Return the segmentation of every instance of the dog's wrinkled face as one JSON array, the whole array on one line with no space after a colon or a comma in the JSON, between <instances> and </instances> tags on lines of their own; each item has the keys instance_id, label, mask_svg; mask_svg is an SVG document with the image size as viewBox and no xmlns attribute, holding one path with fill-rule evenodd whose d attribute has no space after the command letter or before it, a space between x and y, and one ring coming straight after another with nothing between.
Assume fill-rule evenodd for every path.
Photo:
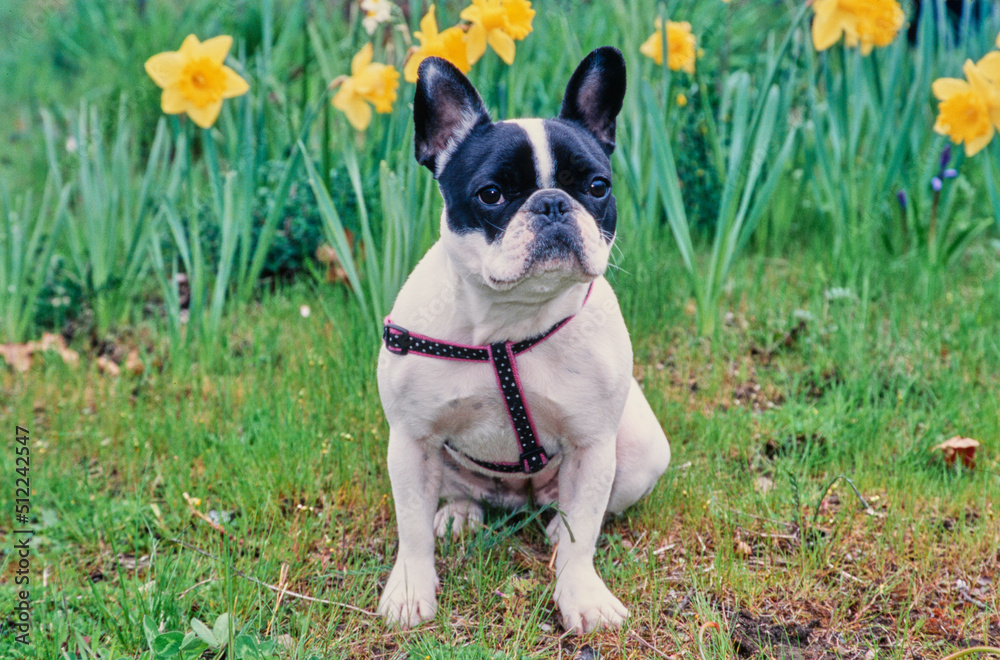
<instances>
[{"instance_id":1,"label":"dog's wrinkled face","mask_svg":"<svg viewBox=\"0 0 1000 660\"><path fill-rule=\"evenodd\" d=\"M414 106L417 159L435 173L446 206L441 227L444 246L466 277L478 278L489 288L503 292L529 283L533 289L556 291L572 283L591 281L605 272L615 234L617 217L609 157L614 147L615 118L620 109L625 86L624 62L616 49L598 49L585 59L569 82L559 118L491 122L475 89L459 71L443 60L430 58L421 64Z\"/></svg>"}]
</instances>

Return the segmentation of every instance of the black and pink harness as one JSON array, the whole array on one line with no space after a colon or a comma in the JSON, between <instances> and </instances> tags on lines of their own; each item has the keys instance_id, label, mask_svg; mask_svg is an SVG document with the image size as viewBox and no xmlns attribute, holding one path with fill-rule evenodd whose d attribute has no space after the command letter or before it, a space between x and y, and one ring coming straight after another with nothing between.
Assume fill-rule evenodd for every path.
<instances>
[{"instance_id":1,"label":"black and pink harness","mask_svg":"<svg viewBox=\"0 0 1000 660\"><path fill-rule=\"evenodd\" d=\"M409 331L403 327L393 324L387 316L384 322L383 340L388 351L401 356L414 353L429 357L449 360L491 362L520 451L519 462L486 462L463 454L467 459L484 468L495 472L533 474L546 466L551 458L538 442L536 429L525 399L517 368L516 357L530 350L548 338L570 321L576 315L572 315L560 321L542 334L517 342L497 342L487 345L467 345L442 341ZM585 305L591 293L592 284L584 300Z\"/></svg>"}]
</instances>

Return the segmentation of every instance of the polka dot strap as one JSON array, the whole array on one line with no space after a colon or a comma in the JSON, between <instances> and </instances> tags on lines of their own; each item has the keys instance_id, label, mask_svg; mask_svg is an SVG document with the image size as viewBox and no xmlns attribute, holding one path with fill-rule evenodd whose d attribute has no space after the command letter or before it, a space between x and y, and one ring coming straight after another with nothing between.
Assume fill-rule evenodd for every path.
<instances>
[{"instance_id":1,"label":"polka dot strap","mask_svg":"<svg viewBox=\"0 0 1000 660\"><path fill-rule=\"evenodd\" d=\"M519 342L497 342L486 346L466 345L441 341L412 332L385 319L383 331L383 340L388 351L401 356L413 353L440 359L491 362L520 451L519 459L517 463L489 462L465 456L471 461L487 469L498 472L532 474L542 469L551 460L537 440L537 433L524 396L517 369L516 356L529 350L549 337L571 320L571 316L557 323L544 333ZM590 295L592 284L584 300L585 305Z\"/></svg>"},{"instance_id":2,"label":"polka dot strap","mask_svg":"<svg viewBox=\"0 0 1000 660\"><path fill-rule=\"evenodd\" d=\"M488 347L457 344L445 342L411 332L400 326L391 323L387 317L384 325L383 334L383 340L388 351L400 355L405 355L412 352L436 358L466 361L481 361L485 362L490 360Z\"/></svg>"},{"instance_id":3,"label":"polka dot strap","mask_svg":"<svg viewBox=\"0 0 1000 660\"><path fill-rule=\"evenodd\" d=\"M541 470L548 462L550 458L538 442L534 424L523 395L511 342L490 344L490 352L495 373L520 450L519 460L517 464L493 463L486 465L476 460L477 463L491 469L504 469L516 465L516 470L531 474Z\"/></svg>"}]
</instances>

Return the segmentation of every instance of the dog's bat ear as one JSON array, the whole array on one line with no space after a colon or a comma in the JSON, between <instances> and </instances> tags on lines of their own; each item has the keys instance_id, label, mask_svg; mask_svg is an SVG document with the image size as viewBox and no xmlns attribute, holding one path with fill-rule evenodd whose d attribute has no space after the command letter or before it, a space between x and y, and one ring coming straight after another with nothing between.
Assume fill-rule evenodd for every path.
<instances>
[{"instance_id":1,"label":"dog's bat ear","mask_svg":"<svg viewBox=\"0 0 1000 660\"><path fill-rule=\"evenodd\" d=\"M441 173L448 157L476 126L491 121L479 93L463 73L448 61L437 57L428 57L420 64L414 102L415 154L417 161L431 170L437 176Z\"/></svg>"},{"instance_id":2,"label":"dog's bat ear","mask_svg":"<svg viewBox=\"0 0 1000 660\"><path fill-rule=\"evenodd\" d=\"M626 68L624 58L618 49L611 47L601 47L591 52L581 63L572 76L567 86L560 114L560 118L578 123L593 134L607 155L611 155L615 147L616 118L622 107L626 86Z\"/></svg>"}]
</instances>

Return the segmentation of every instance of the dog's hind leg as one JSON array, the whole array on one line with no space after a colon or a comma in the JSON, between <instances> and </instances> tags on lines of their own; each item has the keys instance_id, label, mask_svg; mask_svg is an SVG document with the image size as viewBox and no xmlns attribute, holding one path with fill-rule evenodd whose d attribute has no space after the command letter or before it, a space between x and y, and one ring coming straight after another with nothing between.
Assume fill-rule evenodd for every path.
<instances>
[{"instance_id":1,"label":"dog's hind leg","mask_svg":"<svg viewBox=\"0 0 1000 660\"><path fill-rule=\"evenodd\" d=\"M669 442L637 382L633 379L622 418L619 424L616 455L616 472L607 511L617 515L650 493L667 467L671 456Z\"/></svg>"},{"instance_id":2,"label":"dog's hind leg","mask_svg":"<svg viewBox=\"0 0 1000 660\"><path fill-rule=\"evenodd\" d=\"M444 502L435 515L434 524L436 535L441 539L449 534L454 537L469 531L473 531L482 525L484 517L482 503L506 509L513 509L524 505L528 500L526 480L496 478L472 471L460 465L446 450L442 449L443 477L440 497Z\"/></svg>"},{"instance_id":3,"label":"dog's hind leg","mask_svg":"<svg viewBox=\"0 0 1000 660\"><path fill-rule=\"evenodd\" d=\"M468 531L474 531L483 525L483 509L478 503L467 499L460 500L448 501L437 511L434 522L436 537L443 538L449 535L457 537Z\"/></svg>"}]
</instances>

